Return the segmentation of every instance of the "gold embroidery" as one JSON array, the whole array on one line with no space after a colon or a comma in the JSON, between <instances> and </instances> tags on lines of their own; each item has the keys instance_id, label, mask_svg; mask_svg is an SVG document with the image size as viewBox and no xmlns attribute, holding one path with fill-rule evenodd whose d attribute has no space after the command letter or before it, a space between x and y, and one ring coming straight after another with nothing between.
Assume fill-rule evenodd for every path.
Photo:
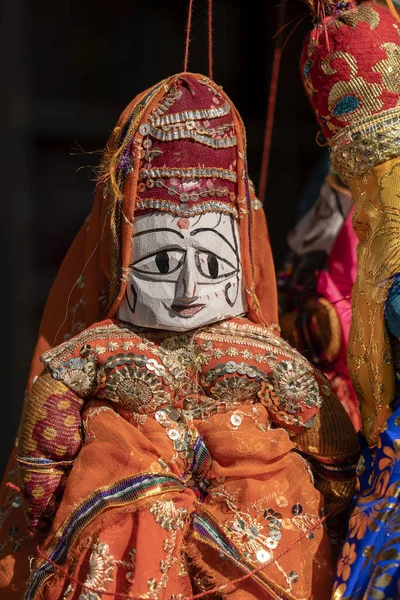
<instances>
[{"instance_id":1,"label":"gold embroidery","mask_svg":"<svg viewBox=\"0 0 400 600\"><path fill-rule=\"evenodd\" d=\"M334 169L346 183L367 173L378 164L400 155L400 108L396 107L365 119L361 122L344 129L330 141L332 165Z\"/></svg>"},{"instance_id":2,"label":"gold embroidery","mask_svg":"<svg viewBox=\"0 0 400 600\"><path fill-rule=\"evenodd\" d=\"M225 403L228 411L229 410L246 400L254 399L252 401L257 401L256 395L260 388L260 382L249 380L243 377L234 376L229 378L224 378L219 381L211 388L210 393L214 398Z\"/></svg>"},{"instance_id":3,"label":"gold embroidery","mask_svg":"<svg viewBox=\"0 0 400 600\"><path fill-rule=\"evenodd\" d=\"M113 581L114 565L114 557L109 554L109 546L105 543L98 541L93 547L89 562L89 570L86 575L82 592L79 597L79 600L101 600L102 595L101 592L107 591L107 585Z\"/></svg>"},{"instance_id":4,"label":"gold embroidery","mask_svg":"<svg viewBox=\"0 0 400 600\"><path fill-rule=\"evenodd\" d=\"M135 366L124 366L121 368L117 369L110 374L107 379L103 394L107 398L138 411L146 408L153 410L164 404L170 403L170 396L165 391L157 376L142 368Z\"/></svg>"},{"instance_id":5,"label":"gold embroidery","mask_svg":"<svg viewBox=\"0 0 400 600\"><path fill-rule=\"evenodd\" d=\"M386 51L387 58L377 63L372 70L381 74L383 86L389 91L397 95L400 93L400 48L398 45L391 42L383 43L381 47Z\"/></svg>"},{"instance_id":6,"label":"gold embroidery","mask_svg":"<svg viewBox=\"0 0 400 600\"><path fill-rule=\"evenodd\" d=\"M97 397L120 403L132 409L136 415L170 410L178 399L184 405L176 418L186 423L192 419L199 418L204 419L220 411L224 412L236 408L239 404L256 402L261 382L266 380L281 361L279 357L291 358L292 371L301 373L303 380L307 372L313 375L313 370L304 358L270 330L242 321L220 323L191 333L160 332L134 328L125 323L102 325L87 332L87 336L80 336L49 353L45 357L58 377L64 376L70 363L75 370L77 379L90 367L91 379L97 381ZM94 355L98 356L107 351L113 353L103 362L99 360L97 366L93 367ZM180 446L187 433L182 432L174 441L177 451L186 451ZM208 368L211 360L222 358L222 363L213 368ZM268 368L262 371L254 363L264 363ZM236 356L244 358L246 362L226 359ZM153 356L144 356L135 352L136 348ZM70 358L72 353L79 349L79 358ZM123 347L133 349L125 354L120 352ZM227 348L216 347L219 342L227 344ZM81 391L81 396L91 392L90 388ZM169 428L173 429L175 424L170 422ZM95 340L100 343L91 345Z\"/></svg>"},{"instance_id":7,"label":"gold embroidery","mask_svg":"<svg viewBox=\"0 0 400 600\"><path fill-rule=\"evenodd\" d=\"M360 6L354 11L347 11L342 13L339 20L343 22L351 28L354 29L360 21L369 24L372 30L378 26L380 22L380 16L378 12L369 6Z\"/></svg>"},{"instance_id":8,"label":"gold embroidery","mask_svg":"<svg viewBox=\"0 0 400 600\"><path fill-rule=\"evenodd\" d=\"M150 512L154 517L157 523L159 523L162 528L169 531L180 529L184 526L187 515L187 510L183 508L176 508L173 501L159 500L154 503L150 508Z\"/></svg>"},{"instance_id":9,"label":"gold embroidery","mask_svg":"<svg viewBox=\"0 0 400 600\"><path fill-rule=\"evenodd\" d=\"M173 556L177 548L177 537L178 531L184 527L187 517L187 510L181 507L177 508L172 500L170 501L163 500L155 502L150 508L150 511L153 515L156 521L162 528L170 533L169 538L164 539L163 545L163 549L167 556L160 563L161 578L159 582L154 578L148 580L148 584L149 592L139 597L144 600L156 600L160 597L160 593L165 589L168 583L170 569L180 564L180 570L179 575L183 576L182 569L182 557Z\"/></svg>"},{"instance_id":10,"label":"gold embroidery","mask_svg":"<svg viewBox=\"0 0 400 600\"><path fill-rule=\"evenodd\" d=\"M360 400L364 431L370 443L376 442L377 436L389 413L389 408L394 396L394 367L390 344L385 325L384 306L392 276L400 271L400 202L397 191L400 186L400 159L395 159L378 166L368 175L353 181L351 185L352 193L356 206L355 220L365 223L367 232L360 241L357 251L358 273L352 296L353 316L350 333L348 357L349 367L355 390Z\"/></svg>"}]
</instances>

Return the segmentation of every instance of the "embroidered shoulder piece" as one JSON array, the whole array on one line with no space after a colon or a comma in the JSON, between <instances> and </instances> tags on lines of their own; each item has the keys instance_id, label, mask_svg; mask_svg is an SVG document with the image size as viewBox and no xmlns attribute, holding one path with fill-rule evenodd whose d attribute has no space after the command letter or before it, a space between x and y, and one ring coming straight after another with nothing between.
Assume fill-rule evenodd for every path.
<instances>
[{"instance_id":1,"label":"embroidered shoulder piece","mask_svg":"<svg viewBox=\"0 0 400 600\"><path fill-rule=\"evenodd\" d=\"M288 430L293 434L297 434L305 428L313 427L316 415L320 411L324 398L328 398L332 393L329 381L320 373L299 353L278 336L274 331L255 325L244 319L236 319L220 323L210 328L214 334L227 335L237 338L245 337L253 341L254 345L262 344L267 352L266 356L271 372L267 379L262 382L258 395L259 400L267 409L273 422L277 425Z\"/></svg>"},{"instance_id":2,"label":"embroidered shoulder piece","mask_svg":"<svg viewBox=\"0 0 400 600\"><path fill-rule=\"evenodd\" d=\"M316 416L322 405L324 396L329 397L331 393L331 389L328 383L318 381L316 372L312 372L300 365L288 360L283 360L275 365L272 372L272 382L263 382L258 395L260 401L267 409L274 423L289 430L294 434L299 433L303 427L308 428L313 427Z\"/></svg>"},{"instance_id":3,"label":"embroidered shoulder piece","mask_svg":"<svg viewBox=\"0 0 400 600\"><path fill-rule=\"evenodd\" d=\"M99 365L111 354L115 354L116 351L127 351L133 346L133 342L138 339L136 330L128 324L120 321L110 319L91 327L69 340L42 355L41 360L50 371L54 379L60 380L82 398L95 393L99 385L98 377Z\"/></svg>"}]
</instances>

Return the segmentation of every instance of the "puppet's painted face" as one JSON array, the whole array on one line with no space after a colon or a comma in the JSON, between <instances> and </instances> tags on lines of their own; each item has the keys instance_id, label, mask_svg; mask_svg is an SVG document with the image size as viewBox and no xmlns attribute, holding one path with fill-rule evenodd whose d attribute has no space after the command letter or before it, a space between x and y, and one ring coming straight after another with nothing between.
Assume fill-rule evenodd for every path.
<instances>
[{"instance_id":1,"label":"puppet's painted face","mask_svg":"<svg viewBox=\"0 0 400 600\"><path fill-rule=\"evenodd\" d=\"M152 328L185 331L241 314L247 310L241 270L237 225L233 218L222 214L210 213L188 218L177 217L168 213L153 212L135 217L132 247L132 258L127 285L127 291L118 312L119 318L137 325Z\"/></svg>"}]
</instances>

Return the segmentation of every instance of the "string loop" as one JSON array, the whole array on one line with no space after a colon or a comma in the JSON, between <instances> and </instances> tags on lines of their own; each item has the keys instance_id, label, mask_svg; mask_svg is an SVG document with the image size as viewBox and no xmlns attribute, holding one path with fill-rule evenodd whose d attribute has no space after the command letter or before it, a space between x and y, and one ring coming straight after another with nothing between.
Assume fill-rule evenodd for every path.
<instances>
[{"instance_id":1,"label":"string loop","mask_svg":"<svg viewBox=\"0 0 400 600\"><path fill-rule=\"evenodd\" d=\"M194 0L189 0L188 16L186 30L185 56L184 57L184 66L183 70L186 74L187 71L189 59L189 49L191 38L190 38L192 23L193 8Z\"/></svg>"},{"instance_id":2,"label":"string loop","mask_svg":"<svg viewBox=\"0 0 400 600\"><path fill-rule=\"evenodd\" d=\"M208 0L208 70L209 78L213 80L213 0ZM187 24L186 27L186 33L185 50L183 71L187 74L189 61L189 52L191 40L192 21L193 15L194 0L189 0Z\"/></svg>"},{"instance_id":3,"label":"string loop","mask_svg":"<svg viewBox=\"0 0 400 600\"><path fill-rule=\"evenodd\" d=\"M209 78L213 81L213 4L212 0L208 0L208 56Z\"/></svg>"}]
</instances>

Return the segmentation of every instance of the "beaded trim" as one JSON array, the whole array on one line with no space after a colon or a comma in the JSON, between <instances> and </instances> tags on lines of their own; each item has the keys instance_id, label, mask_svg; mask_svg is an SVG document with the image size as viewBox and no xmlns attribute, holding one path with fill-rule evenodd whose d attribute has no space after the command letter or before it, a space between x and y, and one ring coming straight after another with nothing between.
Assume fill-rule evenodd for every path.
<instances>
[{"instance_id":1,"label":"beaded trim","mask_svg":"<svg viewBox=\"0 0 400 600\"><path fill-rule=\"evenodd\" d=\"M236 196L234 192L230 192L227 187L219 187L215 186L212 188L201 187L198 191L190 192L181 192L175 187L177 186L166 185L163 179L146 179L146 185L143 181L139 183L137 188L138 192L143 192L147 189L160 188L165 188L170 196L174 196L178 195L180 202L198 202L201 198L205 198L208 196L212 198L226 198L226 201L236 202Z\"/></svg>"},{"instance_id":2,"label":"beaded trim","mask_svg":"<svg viewBox=\"0 0 400 600\"><path fill-rule=\"evenodd\" d=\"M194 179L201 178L217 178L227 180L233 182L237 182L237 176L236 172L215 167L216 168L203 168L199 167L179 168L172 168L162 167L164 168L141 169L139 176L140 180L145 180L149 178L177 177Z\"/></svg>"},{"instance_id":3,"label":"beaded trim","mask_svg":"<svg viewBox=\"0 0 400 600\"><path fill-rule=\"evenodd\" d=\"M207 109L200 109L192 111L186 111L178 113L171 113L161 117L155 118L150 115L150 120L154 126L160 126L176 124L188 121L206 119L212 119L226 116L230 111L230 105L227 103L221 107L214 107Z\"/></svg>"},{"instance_id":4,"label":"beaded trim","mask_svg":"<svg viewBox=\"0 0 400 600\"><path fill-rule=\"evenodd\" d=\"M378 164L395 157L400 156L400 109L397 107L373 116L361 123L348 128L336 136L330 142L332 166L346 184L354 178L362 176Z\"/></svg>"},{"instance_id":5,"label":"beaded trim","mask_svg":"<svg viewBox=\"0 0 400 600\"><path fill-rule=\"evenodd\" d=\"M214 148L226 148L238 145L237 144L237 137L235 136L227 138L214 139L213 137L199 134L196 130L185 130L185 129L170 131L163 131L154 127L150 127L150 134L155 138L161 141L168 142L183 139L191 139L204 145Z\"/></svg>"},{"instance_id":6,"label":"beaded trim","mask_svg":"<svg viewBox=\"0 0 400 600\"><path fill-rule=\"evenodd\" d=\"M162 212L169 212L182 217L194 216L209 212L215 212L232 215L236 220L238 217L238 212L236 208L226 202L210 201L200 203L193 206L189 206L186 204L178 204L166 200L158 199L148 199L142 200L138 198L136 201L135 210L158 210Z\"/></svg>"}]
</instances>

